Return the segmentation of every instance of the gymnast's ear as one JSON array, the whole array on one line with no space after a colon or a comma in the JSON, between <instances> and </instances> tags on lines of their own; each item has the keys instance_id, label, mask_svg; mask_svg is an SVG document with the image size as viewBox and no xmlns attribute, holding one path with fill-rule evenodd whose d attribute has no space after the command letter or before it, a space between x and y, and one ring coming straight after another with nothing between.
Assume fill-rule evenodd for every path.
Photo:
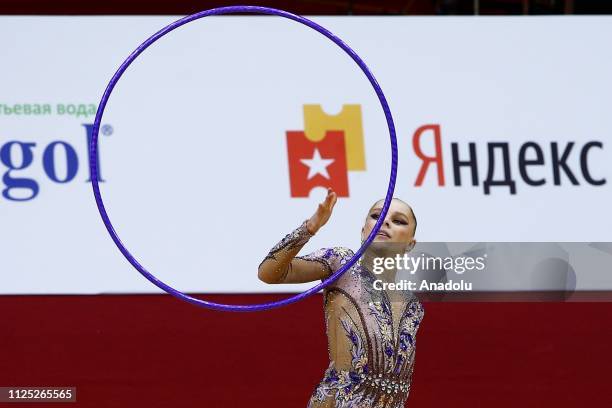
<instances>
[{"instance_id":1,"label":"gymnast's ear","mask_svg":"<svg viewBox=\"0 0 612 408\"><path fill-rule=\"evenodd\" d=\"M412 239L412 241L408 244L406 252L409 252L413 250L416 244L416 239Z\"/></svg>"}]
</instances>

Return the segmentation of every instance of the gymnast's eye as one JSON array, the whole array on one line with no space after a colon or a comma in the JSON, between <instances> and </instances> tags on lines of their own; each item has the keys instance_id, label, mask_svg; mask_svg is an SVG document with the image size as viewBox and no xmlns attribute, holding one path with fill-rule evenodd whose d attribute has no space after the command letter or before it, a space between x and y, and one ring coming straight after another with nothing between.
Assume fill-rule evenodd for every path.
<instances>
[{"instance_id":1,"label":"gymnast's eye","mask_svg":"<svg viewBox=\"0 0 612 408\"><path fill-rule=\"evenodd\" d=\"M375 219L375 220L379 218L379 214L375 213L373 213L372 215L371 213L371 218Z\"/></svg>"},{"instance_id":2,"label":"gymnast's eye","mask_svg":"<svg viewBox=\"0 0 612 408\"><path fill-rule=\"evenodd\" d=\"M405 221L400 219L396 219L395 221L394 219L394 222L402 225L406 225L409 224Z\"/></svg>"}]
</instances>

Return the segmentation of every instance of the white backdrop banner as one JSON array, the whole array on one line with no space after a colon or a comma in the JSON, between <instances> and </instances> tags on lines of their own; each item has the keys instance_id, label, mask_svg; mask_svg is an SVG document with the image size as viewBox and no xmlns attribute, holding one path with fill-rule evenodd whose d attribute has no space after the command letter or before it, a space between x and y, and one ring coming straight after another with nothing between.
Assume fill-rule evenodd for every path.
<instances>
[{"instance_id":1,"label":"white backdrop banner","mask_svg":"<svg viewBox=\"0 0 612 408\"><path fill-rule=\"evenodd\" d=\"M330 185L340 196L330 222L304 247L303 254L322 247L345 246L357 250L367 210L386 194L391 168L390 134L377 95L354 61L327 38L296 22L273 17L231 16L200 19L170 33L151 46L129 67L113 92L102 120L98 159L103 197L114 226L125 245L156 277L184 292L242 292L299 291L313 285L267 285L257 280L257 267L272 246L310 216ZM418 242L612 242L610 137L612 133L612 47L612 17L312 17L350 45L370 67L389 100L397 131L399 163L395 195L411 204L418 219ZM156 293L160 290L133 269L113 244L99 216L91 191L88 146L98 102L114 71L143 40L179 17L0 17L0 37L4 39L0 60L0 269L2 294L109 293ZM612 289L607 267L583 271L576 278L576 289ZM490 287L513 290L512 276Z\"/></svg>"}]
</instances>

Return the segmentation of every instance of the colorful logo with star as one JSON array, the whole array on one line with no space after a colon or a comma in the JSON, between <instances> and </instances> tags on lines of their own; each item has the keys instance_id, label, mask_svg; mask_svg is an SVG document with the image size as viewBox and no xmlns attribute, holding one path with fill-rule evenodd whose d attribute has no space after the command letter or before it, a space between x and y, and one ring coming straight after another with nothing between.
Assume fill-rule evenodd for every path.
<instances>
[{"instance_id":1,"label":"colorful logo with star","mask_svg":"<svg viewBox=\"0 0 612 408\"><path fill-rule=\"evenodd\" d=\"M365 160L361 105L343 105L342 111L336 115L329 115L325 113L320 105L303 105L304 121L304 131L287 131L286 134L291 197L308 197L311 190L315 187L333 188L340 197L349 197L348 171L365 171Z\"/></svg>"}]
</instances>

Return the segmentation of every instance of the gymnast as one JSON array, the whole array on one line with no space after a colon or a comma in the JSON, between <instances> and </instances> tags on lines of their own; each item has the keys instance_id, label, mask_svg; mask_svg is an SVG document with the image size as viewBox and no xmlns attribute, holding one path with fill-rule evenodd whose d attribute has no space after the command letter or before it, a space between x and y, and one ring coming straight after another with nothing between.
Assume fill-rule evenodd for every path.
<instances>
[{"instance_id":1,"label":"gymnast","mask_svg":"<svg viewBox=\"0 0 612 408\"><path fill-rule=\"evenodd\" d=\"M404 407L409 395L415 359L416 334L424 313L423 305L412 292L377 290L372 283L382 276L371 273L374 256L393 256L409 251L414 247L417 222L412 208L402 200L393 197L384 221L368 251L336 281L324 289L323 298L330 364L308 402L308 408L397 408ZM353 250L343 247L323 248L302 256L297 255L306 242L329 220L338 195L329 187L325 200L319 204L315 213L273 247L258 267L258 276L261 281L272 284L302 283L326 279L354 256ZM362 244L372 231L382 211L384 200L378 200L370 209L361 231ZM383 276L386 281L394 281L397 270L386 270Z\"/></svg>"}]
</instances>

